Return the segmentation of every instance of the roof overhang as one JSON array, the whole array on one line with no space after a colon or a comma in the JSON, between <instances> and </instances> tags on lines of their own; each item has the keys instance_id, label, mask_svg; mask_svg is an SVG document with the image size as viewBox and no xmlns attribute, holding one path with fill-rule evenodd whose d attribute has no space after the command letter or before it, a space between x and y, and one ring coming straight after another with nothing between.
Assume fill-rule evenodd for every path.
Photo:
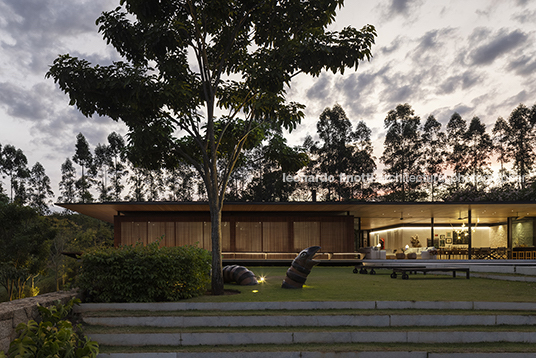
<instances>
[{"instance_id":1,"label":"roof overhang","mask_svg":"<svg viewBox=\"0 0 536 358\"><path fill-rule=\"evenodd\" d=\"M486 224L494 224L505 223L509 217L517 217L536 216L536 202L497 202L477 203L460 202L456 203L436 202L413 202L409 203L377 202L257 202L234 202L224 204L222 212L282 212L306 212L345 213L361 218L361 228L367 230L399 225L418 224L430 224L433 217L435 224L458 224L467 223L468 211L471 210L471 218L473 223ZM112 223L114 222L114 216L132 212L160 213L165 212L210 212L208 202L106 202L104 203L66 203L57 205L72 211Z\"/></svg>"}]
</instances>

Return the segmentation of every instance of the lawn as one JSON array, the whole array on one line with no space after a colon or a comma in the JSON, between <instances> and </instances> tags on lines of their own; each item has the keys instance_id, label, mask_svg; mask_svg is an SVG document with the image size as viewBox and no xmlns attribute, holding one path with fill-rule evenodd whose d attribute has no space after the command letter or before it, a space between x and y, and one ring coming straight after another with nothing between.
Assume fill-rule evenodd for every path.
<instances>
[{"instance_id":1,"label":"lawn","mask_svg":"<svg viewBox=\"0 0 536 358\"><path fill-rule=\"evenodd\" d=\"M353 274L353 267L315 267L309 275L303 289L281 289L281 283L284 278L287 267L250 267L257 277L261 276L265 277L265 282L255 286L241 286L233 284L226 284L225 288L229 290L238 290L241 294L218 296L207 295L189 300L191 302L239 302L262 301L490 301L513 302L536 302L536 283L505 281L474 277L468 280L464 274L454 278L450 275L410 275L409 280L402 280L400 274L397 279L391 279L389 270L378 270L376 275Z\"/></svg>"}]
</instances>

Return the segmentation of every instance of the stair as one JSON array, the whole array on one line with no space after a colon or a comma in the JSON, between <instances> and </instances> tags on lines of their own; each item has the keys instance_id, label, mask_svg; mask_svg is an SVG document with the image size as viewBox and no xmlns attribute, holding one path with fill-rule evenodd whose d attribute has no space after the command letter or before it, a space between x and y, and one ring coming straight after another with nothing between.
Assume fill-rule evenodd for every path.
<instances>
[{"instance_id":1,"label":"stair","mask_svg":"<svg viewBox=\"0 0 536 358\"><path fill-rule=\"evenodd\" d=\"M318 357L376 357L379 352L362 352L359 345L375 345L396 344L413 349L427 345L448 344L465 345L501 342L530 345L536 343L536 316L534 304L475 302L273 302L189 304L177 303L125 304L83 304L75 311L80 315L86 334L102 346L100 357L115 358L154 357L170 358L191 357L223 357L224 352L238 347L231 357L262 357L261 352L243 352L258 346L277 345L279 357L282 349L286 351L284 357L315 357L314 353L319 353ZM309 345L331 345L336 353L311 352L302 350ZM412 357L417 357L422 353L428 358L437 353L412 352ZM406 352L397 351L395 357L403 357ZM346 352L341 352L341 345L347 345ZM439 357L448 357L446 352Z\"/></svg>"}]
</instances>

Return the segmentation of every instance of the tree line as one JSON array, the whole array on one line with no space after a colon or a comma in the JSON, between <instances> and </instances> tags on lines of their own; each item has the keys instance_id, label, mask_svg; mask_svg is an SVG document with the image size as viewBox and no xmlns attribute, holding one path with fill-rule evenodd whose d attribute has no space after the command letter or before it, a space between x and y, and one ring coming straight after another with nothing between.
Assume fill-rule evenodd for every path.
<instances>
[{"instance_id":1,"label":"tree line","mask_svg":"<svg viewBox=\"0 0 536 358\"><path fill-rule=\"evenodd\" d=\"M499 117L490 132L478 116L468 120L453 112L445 128L432 114L422 121L409 104L401 104L389 112L384 121L385 134L383 154L379 159L374 157L370 130L364 121L360 121L353 127L343 108L337 104L322 111L317 123L316 142L310 134L300 146L290 147L281 132L272 133L261 144L244 150L229 181L226 197L228 201L306 201L313 200L330 201L352 200L361 201L463 201L530 200L534 197L533 178L536 155L536 104L530 108L520 103L507 118ZM82 133L77 135L73 156L62 164L58 201L63 203L125 201L184 201L207 200L202 180L193 167L184 161L177 161L176 167L153 169L137 167L129 159L129 147L122 136L114 132L107 137L107 143L92 148ZM11 201L30 206L43 214L49 214L54 193L44 167L38 162L30 168L23 152L11 145L0 146L0 173L10 181L3 191ZM495 174L491 167L492 160L501 166ZM383 176L376 175L378 163L383 165ZM292 180L297 174L300 180Z\"/></svg>"}]
</instances>

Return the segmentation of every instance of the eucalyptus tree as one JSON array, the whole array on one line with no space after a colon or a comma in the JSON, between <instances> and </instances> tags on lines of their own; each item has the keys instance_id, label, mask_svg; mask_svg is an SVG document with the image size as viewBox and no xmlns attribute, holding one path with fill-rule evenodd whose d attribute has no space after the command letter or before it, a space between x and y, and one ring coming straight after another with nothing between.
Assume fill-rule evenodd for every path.
<instances>
[{"instance_id":1,"label":"eucalyptus tree","mask_svg":"<svg viewBox=\"0 0 536 358\"><path fill-rule=\"evenodd\" d=\"M76 147L75 153L72 158L75 163L81 165L81 177L77 180L75 184L78 191L78 197L80 201L85 203L93 201L93 197L89 190L91 188L92 180L90 174L93 164L93 156L91 152L89 144L83 134L79 133L76 138L77 138Z\"/></svg>"},{"instance_id":2,"label":"eucalyptus tree","mask_svg":"<svg viewBox=\"0 0 536 358\"><path fill-rule=\"evenodd\" d=\"M340 180L341 176L347 174L351 166L353 150L351 146L354 138L354 134L352 130L352 125L344 110L339 104L335 104L332 108L326 108L320 115L317 125L317 133L320 139L320 143L315 144L316 152L315 167L319 174L330 176L335 180L326 180L322 182L321 187L327 191L327 200L341 199L346 201L351 196L345 181Z\"/></svg>"},{"instance_id":3,"label":"eucalyptus tree","mask_svg":"<svg viewBox=\"0 0 536 358\"><path fill-rule=\"evenodd\" d=\"M45 168L38 162L36 162L30 172L29 182L30 186L30 199L29 206L35 209L42 215L46 215L51 213L49 206L52 204L52 199L54 193L51 187L51 183L50 178L46 175Z\"/></svg>"},{"instance_id":4,"label":"eucalyptus tree","mask_svg":"<svg viewBox=\"0 0 536 358\"><path fill-rule=\"evenodd\" d=\"M93 165L94 171L97 175L98 179L97 187L99 194L99 201L103 202L111 200L110 190L112 190L108 184L108 173L112 164L110 149L109 145L99 144L94 148Z\"/></svg>"},{"instance_id":5,"label":"eucalyptus tree","mask_svg":"<svg viewBox=\"0 0 536 358\"><path fill-rule=\"evenodd\" d=\"M493 147L491 137L486 131L486 126L481 121L479 117L474 117L471 121L465 136L468 153L468 161L469 171L473 179L473 183L475 191L478 192L478 185L482 178L481 177L491 174L490 166L490 158Z\"/></svg>"},{"instance_id":6,"label":"eucalyptus tree","mask_svg":"<svg viewBox=\"0 0 536 358\"><path fill-rule=\"evenodd\" d=\"M167 199L170 201L193 201L194 197L194 185L196 173L190 165L184 162L181 162L175 167L168 170L165 176L165 185L167 189L168 195Z\"/></svg>"},{"instance_id":7,"label":"eucalyptus tree","mask_svg":"<svg viewBox=\"0 0 536 358\"><path fill-rule=\"evenodd\" d=\"M124 121L128 127L130 153L135 164L150 168L161 167L175 168L180 157L186 158L200 174L208 197L212 224L212 290L214 294L223 294L223 280L221 264L221 211L228 181L242 150L249 140L252 146L260 144L263 135L252 135L257 129L266 134L275 129L293 130L304 116L302 104L286 101L286 92L296 74L318 76L323 69L341 73L347 68L357 68L359 62L371 57L371 48L376 34L373 26L367 25L360 31L349 26L337 32L328 30L344 0L278 1L234 0L122 0L119 7L102 15L96 22L104 38L127 60L107 66L91 65L88 61L64 55L57 58L48 73L70 97L70 102L86 116L97 114Z\"/></svg>"},{"instance_id":8,"label":"eucalyptus tree","mask_svg":"<svg viewBox=\"0 0 536 358\"><path fill-rule=\"evenodd\" d=\"M287 145L287 140L280 134L276 134L269 139L267 143L256 151L256 162L259 168L259 175L254 177L248 184L243 199L260 202L288 201L296 187L297 183L293 181L287 181L284 177L292 177L308 163L309 158L302 148L297 147L292 148Z\"/></svg>"},{"instance_id":9,"label":"eucalyptus tree","mask_svg":"<svg viewBox=\"0 0 536 358\"><path fill-rule=\"evenodd\" d=\"M359 121L356 126L356 128L352 135L353 139L351 148L352 150L352 157L349 170L353 177L350 182L351 190L351 194L350 199L365 200L375 195L376 188L374 186L373 175L377 168L373 154L373 148L371 138L371 131L364 121Z\"/></svg>"},{"instance_id":10,"label":"eucalyptus tree","mask_svg":"<svg viewBox=\"0 0 536 358\"><path fill-rule=\"evenodd\" d=\"M466 141L467 123L456 111L451 117L447 125L446 132L448 150L447 159L447 164L452 168L454 175L453 174L454 183L453 187L457 189L460 187L460 183L464 177L468 170L468 160L467 156L468 154Z\"/></svg>"},{"instance_id":11,"label":"eucalyptus tree","mask_svg":"<svg viewBox=\"0 0 536 358\"><path fill-rule=\"evenodd\" d=\"M122 136L115 132L111 132L107 137L108 143L108 148L111 161L109 168L109 173L112 177L111 193L109 194L114 201L120 201L122 192L124 188L122 181L123 176L125 176L127 172L127 166L124 162L126 159L125 142Z\"/></svg>"},{"instance_id":12,"label":"eucalyptus tree","mask_svg":"<svg viewBox=\"0 0 536 358\"><path fill-rule=\"evenodd\" d=\"M445 164L445 157L446 153L445 149L446 137L445 133L441 131L441 123L439 123L433 115L430 115L423 126L422 132L423 154L422 160L424 165L424 169L428 180L430 184L430 198L432 202L436 199L434 195L436 187L435 184L440 184L443 180L442 175Z\"/></svg>"},{"instance_id":13,"label":"eucalyptus tree","mask_svg":"<svg viewBox=\"0 0 536 358\"><path fill-rule=\"evenodd\" d=\"M17 148L12 145L5 145L2 151L2 165L0 169L3 173L9 177L10 181L10 200L14 202L14 194L18 194L18 196L25 196L24 191L25 187L23 181L29 176L29 172L27 168L28 161L22 150Z\"/></svg>"},{"instance_id":14,"label":"eucalyptus tree","mask_svg":"<svg viewBox=\"0 0 536 358\"><path fill-rule=\"evenodd\" d=\"M500 167L499 174L501 183L505 182L508 176L508 172L504 165L510 161L508 150L508 141L510 133L510 128L508 122L501 117L499 117L496 121L492 130L493 138L492 137L493 148L493 152L497 154L497 159L500 163Z\"/></svg>"},{"instance_id":15,"label":"eucalyptus tree","mask_svg":"<svg viewBox=\"0 0 536 358\"><path fill-rule=\"evenodd\" d=\"M416 199L420 196L416 191L422 183L422 172L420 164L422 156L422 144L420 128L420 118L414 114L414 111L408 103L400 104L393 110L389 111L387 116L384 121L384 126L387 131L384 142L384 149L382 157L380 159L385 166L384 171L387 175L389 181L388 188L391 192L390 197L394 199L404 201Z\"/></svg>"},{"instance_id":16,"label":"eucalyptus tree","mask_svg":"<svg viewBox=\"0 0 536 358\"><path fill-rule=\"evenodd\" d=\"M59 186L60 192L59 201L63 203L72 203L76 202L76 170L71 160L68 157L61 166L61 181L59 182Z\"/></svg>"},{"instance_id":17,"label":"eucalyptus tree","mask_svg":"<svg viewBox=\"0 0 536 358\"><path fill-rule=\"evenodd\" d=\"M535 137L534 128L535 122L533 121L532 112L529 108L522 104L514 109L508 118L508 124L510 129L508 139L508 146L509 156L512 160L513 164L513 168L517 177L518 188L524 188L526 176L532 172L536 156L534 152L535 147L534 143Z\"/></svg>"}]
</instances>

